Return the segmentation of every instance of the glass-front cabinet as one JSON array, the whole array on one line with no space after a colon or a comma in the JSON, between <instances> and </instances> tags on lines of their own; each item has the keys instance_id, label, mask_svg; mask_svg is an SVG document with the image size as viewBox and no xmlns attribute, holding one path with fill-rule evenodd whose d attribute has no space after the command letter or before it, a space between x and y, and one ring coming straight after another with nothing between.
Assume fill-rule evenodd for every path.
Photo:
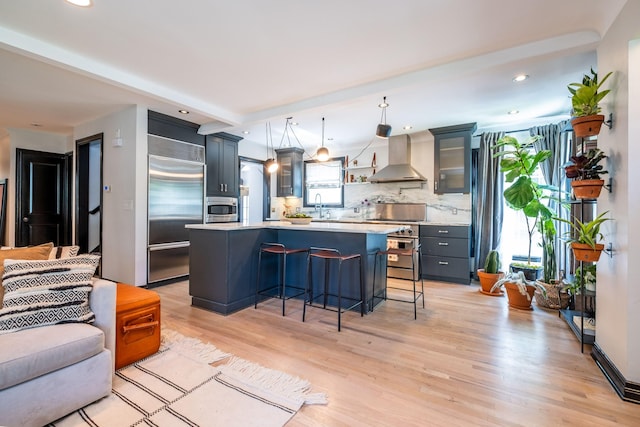
<instances>
[{"instance_id":1,"label":"glass-front cabinet","mask_svg":"<svg viewBox=\"0 0 640 427\"><path fill-rule=\"evenodd\" d=\"M277 173L277 197L286 197L291 196L298 197L302 197L302 184L303 178L302 174L303 160L302 162L304 152L301 148L291 147L276 150L279 167Z\"/></svg>"},{"instance_id":2,"label":"glass-front cabinet","mask_svg":"<svg viewBox=\"0 0 640 427\"><path fill-rule=\"evenodd\" d=\"M434 191L437 194L454 193L469 193L471 186L471 140L473 132L477 129L476 123L470 123L459 125L428 129L434 136Z\"/></svg>"}]
</instances>

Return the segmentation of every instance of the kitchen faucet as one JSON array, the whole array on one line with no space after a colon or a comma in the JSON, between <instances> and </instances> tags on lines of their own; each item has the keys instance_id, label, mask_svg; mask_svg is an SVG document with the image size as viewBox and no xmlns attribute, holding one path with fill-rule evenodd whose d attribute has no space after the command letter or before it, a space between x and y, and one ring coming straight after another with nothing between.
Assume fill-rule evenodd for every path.
<instances>
[{"instance_id":1,"label":"kitchen faucet","mask_svg":"<svg viewBox=\"0 0 640 427\"><path fill-rule=\"evenodd\" d=\"M318 211L319 209L319 218L323 218L322 201L321 195L320 193L316 193L314 202L315 204L315 211ZM318 202L319 200L319 204Z\"/></svg>"}]
</instances>

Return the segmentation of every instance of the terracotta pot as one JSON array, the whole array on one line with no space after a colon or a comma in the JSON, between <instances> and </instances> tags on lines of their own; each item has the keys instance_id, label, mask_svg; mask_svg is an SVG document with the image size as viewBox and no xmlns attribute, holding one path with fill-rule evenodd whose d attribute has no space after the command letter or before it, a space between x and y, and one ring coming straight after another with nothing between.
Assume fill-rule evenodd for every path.
<instances>
[{"instance_id":1,"label":"terracotta pot","mask_svg":"<svg viewBox=\"0 0 640 427\"><path fill-rule=\"evenodd\" d=\"M575 180L571 181L571 186L572 186L575 197L579 199L594 199L599 197L602 188L604 184L604 180L600 179L590 179L588 180Z\"/></svg>"},{"instance_id":2,"label":"terracotta pot","mask_svg":"<svg viewBox=\"0 0 640 427\"><path fill-rule=\"evenodd\" d=\"M591 115L589 116L577 117L571 121L572 126L576 137L585 137L598 135L600 132L601 126L604 121L604 115Z\"/></svg>"},{"instance_id":3,"label":"terracotta pot","mask_svg":"<svg viewBox=\"0 0 640 427\"><path fill-rule=\"evenodd\" d=\"M530 310L532 309L531 305L536 287L527 285L526 287L529 298L525 295L521 294L517 285L507 281L504 285L507 294L509 306L516 309L526 310Z\"/></svg>"},{"instance_id":4,"label":"terracotta pot","mask_svg":"<svg viewBox=\"0 0 640 427\"><path fill-rule=\"evenodd\" d=\"M482 269L478 269L477 272L478 276L481 286L480 292L485 295L494 296L501 296L505 294L501 289L496 292L490 292L493 286L499 279L503 277L504 273L503 272L493 273L487 273Z\"/></svg>"},{"instance_id":5,"label":"terracotta pot","mask_svg":"<svg viewBox=\"0 0 640 427\"><path fill-rule=\"evenodd\" d=\"M534 294L537 305L544 308L553 309L566 309L569 305L570 295L566 292L561 292L562 284L553 279L552 283L548 283L538 280L537 283L545 288L546 292L546 297L540 289L536 289Z\"/></svg>"},{"instance_id":6,"label":"terracotta pot","mask_svg":"<svg viewBox=\"0 0 640 427\"><path fill-rule=\"evenodd\" d=\"M596 262L599 260L602 250L604 250L604 244L596 244L596 248L594 249L590 246L586 244L574 242L571 244L575 259L578 261L592 262Z\"/></svg>"}]
</instances>

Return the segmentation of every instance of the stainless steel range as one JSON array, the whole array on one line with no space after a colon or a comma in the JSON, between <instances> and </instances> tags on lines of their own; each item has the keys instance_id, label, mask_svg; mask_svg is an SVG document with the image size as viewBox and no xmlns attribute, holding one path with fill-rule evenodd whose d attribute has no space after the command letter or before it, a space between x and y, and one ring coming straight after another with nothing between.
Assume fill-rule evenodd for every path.
<instances>
[{"instance_id":1,"label":"stainless steel range","mask_svg":"<svg viewBox=\"0 0 640 427\"><path fill-rule=\"evenodd\" d=\"M387 236L387 248L413 249L418 247L419 243L419 223L426 221L426 204L410 203L379 203L375 205L375 214L374 221L380 221L403 225L401 230ZM407 279L411 280L411 271L406 269L411 267L411 260L406 257L399 257L396 255L388 255L387 264L388 262L387 276L395 278ZM417 251L414 256L414 262L418 263L419 259ZM416 269L414 280L418 279L419 271Z\"/></svg>"}]
</instances>

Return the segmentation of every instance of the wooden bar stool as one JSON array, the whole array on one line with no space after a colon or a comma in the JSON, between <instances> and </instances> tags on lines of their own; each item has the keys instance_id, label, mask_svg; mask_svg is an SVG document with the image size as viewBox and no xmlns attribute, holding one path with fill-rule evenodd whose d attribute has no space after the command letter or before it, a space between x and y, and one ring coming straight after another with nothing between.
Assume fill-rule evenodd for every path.
<instances>
[{"instance_id":1,"label":"wooden bar stool","mask_svg":"<svg viewBox=\"0 0 640 427\"><path fill-rule=\"evenodd\" d=\"M377 251L375 256L374 265L373 284L372 311L375 304L375 298L408 303L414 304L414 319L417 319L417 303L418 299L422 298L422 307L425 308L424 293L424 280L422 277L420 243L413 248L402 249L400 248L389 248L383 251ZM381 256L390 256L388 255L411 257L412 262L412 266L404 269L411 272L412 279L407 279L412 281L414 289L410 289L388 286L388 282L384 289L376 295L375 288L378 258ZM396 291L412 293L412 299L393 298L388 297L387 289L392 289ZM416 283L418 279L416 279L416 261L418 265L417 271L419 280L421 281L421 290L417 291ZM384 296L379 296L382 292ZM401 267L393 267L397 269Z\"/></svg>"},{"instance_id":2,"label":"wooden bar stool","mask_svg":"<svg viewBox=\"0 0 640 427\"><path fill-rule=\"evenodd\" d=\"M338 315L338 331L341 331L341 316L344 311L351 310L360 305L361 318L364 314L364 276L362 259L360 254L355 254L343 255L336 249L328 248L310 247L307 259L307 294L304 301L302 321L305 322L306 308L307 306L319 308L332 311L337 311ZM343 296L342 281L342 264L348 261L357 261L359 273L359 297L357 300L353 295ZM314 259L320 260L324 262L324 285L322 293L313 296L313 278L312 265ZM337 293L330 292L330 272L331 260L337 265ZM334 308L329 305L329 297L337 298L337 308ZM347 307L343 307L343 299L354 303ZM322 299L322 303L314 303L315 299Z\"/></svg>"},{"instance_id":3,"label":"wooden bar stool","mask_svg":"<svg viewBox=\"0 0 640 427\"><path fill-rule=\"evenodd\" d=\"M277 298L282 299L282 315L285 316L285 306L286 300L303 295L306 291L304 287L298 286L288 285L286 280L287 256L295 254L307 254L310 250L299 248L291 249L280 243L261 243L259 252L258 269L256 283L255 304L254 308L257 308L260 297ZM263 255L276 255L278 258L278 273L276 276L276 283L264 289L260 288L261 265Z\"/></svg>"}]
</instances>

